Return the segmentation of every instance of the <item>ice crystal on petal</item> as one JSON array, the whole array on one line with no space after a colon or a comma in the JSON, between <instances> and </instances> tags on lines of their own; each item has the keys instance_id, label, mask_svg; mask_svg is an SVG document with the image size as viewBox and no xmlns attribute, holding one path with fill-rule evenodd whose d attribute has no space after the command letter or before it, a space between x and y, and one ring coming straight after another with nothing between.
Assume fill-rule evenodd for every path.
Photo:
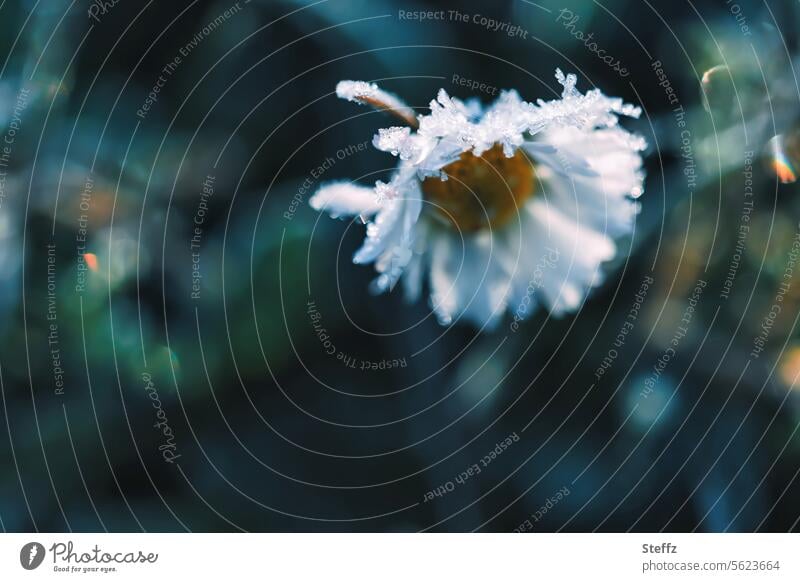
<instances>
[{"instance_id":1,"label":"ice crystal on petal","mask_svg":"<svg viewBox=\"0 0 800 582\"><path fill-rule=\"evenodd\" d=\"M420 134L430 138L439 137L460 137L469 132L470 124L467 111L463 104L450 98L445 89L440 89L436 99L430 102L431 114L426 116L420 116Z\"/></svg>"},{"instance_id":2,"label":"ice crystal on petal","mask_svg":"<svg viewBox=\"0 0 800 582\"><path fill-rule=\"evenodd\" d=\"M342 81L337 84L336 91L338 97L353 102L359 102L365 98L374 98L379 91L377 84L369 83L362 81Z\"/></svg>"},{"instance_id":3,"label":"ice crystal on petal","mask_svg":"<svg viewBox=\"0 0 800 582\"><path fill-rule=\"evenodd\" d=\"M565 99L572 97L579 96L579 93L576 88L577 78L575 74L564 75L560 68L557 68L555 73L557 81L562 85L563 89L562 94L562 98Z\"/></svg>"},{"instance_id":4,"label":"ice crystal on petal","mask_svg":"<svg viewBox=\"0 0 800 582\"><path fill-rule=\"evenodd\" d=\"M479 119L482 114L483 110L481 103L479 98L473 97L464 102L463 103L463 109L466 116L472 121Z\"/></svg>"},{"instance_id":5,"label":"ice crystal on petal","mask_svg":"<svg viewBox=\"0 0 800 582\"><path fill-rule=\"evenodd\" d=\"M396 188L391 184L387 184L381 181L377 181L375 187L376 198L379 204L382 204L388 200L394 200L398 198L399 194Z\"/></svg>"},{"instance_id":6,"label":"ice crystal on petal","mask_svg":"<svg viewBox=\"0 0 800 582\"><path fill-rule=\"evenodd\" d=\"M611 98L606 96L598 89L589 90L586 94L582 94L575 88L576 80L575 75L571 74L566 76L558 69L555 77L563 87L561 99L548 101L538 100L535 108L529 109L529 131L535 132L551 125L569 125L590 129L615 126L618 122L617 114L631 117L639 117L641 109L630 104L626 104L619 98Z\"/></svg>"},{"instance_id":7,"label":"ice crystal on petal","mask_svg":"<svg viewBox=\"0 0 800 582\"><path fill-rule=\"evenodd\" d=\"M407 160L413 157L417 151L411 133L411 129L407 127L391 127L384 129L379 129L379 133L374 136L373 140L373 144L376 149L390 153L395 156L399 156L401 160Z\"/></svg>"}]
</instances>

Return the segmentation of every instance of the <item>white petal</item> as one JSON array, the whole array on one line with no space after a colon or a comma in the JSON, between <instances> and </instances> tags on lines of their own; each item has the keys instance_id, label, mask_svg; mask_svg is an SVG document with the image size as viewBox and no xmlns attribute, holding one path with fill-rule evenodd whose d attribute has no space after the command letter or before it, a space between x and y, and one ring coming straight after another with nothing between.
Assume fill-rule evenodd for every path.
<instances>
[{"instance_id":1,"label":"white petal","mask_svg":"<svg viewBox=\"0 0 800 582\"><path fill-rule=\"evenodd\" d=\"M323 210L329 213L332 217L337 218L341 216L355 216L359 215L370 216L376 213L380 207L373 189L361 186L348 182L337 182L324 185L308 200L311 207L319 211Z\"/></svg>"},{"instance_id":2,"label":"white petal","mask_svg":"<svg viewBox=\"0 0 800 582\"><path fill-rule=\"evenodd\" d=\"M571 177L580 175L596 177L598 174L589 164L585 158L566 148L557 148L553 145L547 142L545 137L541 137L542 141L532 142L526 142L523 148L536 162L546 165L554 171L564 176Z\"/></svg>"},{"instance_id":3,"label":"white petal","mask_svg":"<svg viewBox=\"0 0 800 582\"><path fill-rule=\"evenodd\" d=\"M417 224L414 241L412 247L412 257L407 266L403 277L403 281L406 300L409 302L416 302L420 297L423 285L423 279L425 274L428 261L428 239L429 223L425 220L420 220Z\"/></svg>"},{"instance_id":4,"label":"white petal","mask_svg":"<svg viewBox=\"0 0 800 582\"><path fill-rule=\"evenodd\" d=\"M381 89L374 83L370 83L362 81L354 81L346 80L338 83L336 89L337 96L343 99L361 104L367 104L382 109L393 111L402 117L412 121L416 120L414 111L395 95Z\"/></svg>"},{"instance_id":5,"label":"white petal","mask_svg":"<svg viewBox=\"0 0 800 582\"><path fill-rule=\"evenodd\" d=\"M466 241L467 262L459 282L460 296L465 297L468 302L463 307L463 315L476 326L489 330L494 329L503 316L510 289L510 279L500 259L499 239L487 231L470 237Z\"/></svg>"},{"instance_id":6,"label":"white petal","mask_svg":"<svg viewBox=\"0 0 800 582\"><path fill-rule=\"evenodd\" d=\"M630 133L619 127L615 127L588 131L567 127L546 132L539 136L544 143L556 147L558 151L574 159L583 159L600 178L604 190L611 195L620 196L640 196L643 177L641 173L642 164L641 151L645 149L646 144L642 137Z\"/></svg>"},{"instance_id":7,"label":"white petal","mask_svg":"<svg viewBox=\"0 0 800 582\"><path fill-rule=\"evenodd\" d=\"M432 238L430 264L431 307L435 312L440 323L447 325L452 322L458 308L458 299L455 284L458 272L460 249L455 248L453 237L441 234Z\"/></svg>"},{"instance_id":8,"label":"white petal","mask_svg":"<svg viewBox=\"0 0 800 582\"><path fill-rule=\"evenodd\" d=\"M526 149L536 162L556 171L549 173L540 167L538 175L542 181L543 193L549 202L580 223L615 237L630 233L639 207L632 199L640 195L643 188L642 162L640 152L645 147L644 140L618 127L593 130L584 130L572 127L564 127L544 132L538 136L537 146L526 144ZM541 149L544 145L557 149L553 155Z\"/></svg>"},{"instance_id":9,"label":"white petal","mask_svg":"<svg viewBox=\"0 0 800 582\"><path fill-rule=\"evenodd\" d=\"M375 268L381 274L373 283L372 290L377 293L381 293L391 290L402 275L413 257L413 247L417 233L417 223L422 205L421 195L404 199L403 215L399 220L400 224L396 227L393 235L384 252L375 262Z\"/></svg>"},{"instance_id":10,"label":"white petal","mask_svg":"<svg viewBox=\"0 0 800 582\"><path fill-rule=\"evenodd\" d=\"M367 236L362 246L353 257L353 262L359 264L368 263L373 261L397 240L399 233L399 227L402 222L404 203L403 199L397 199L386 202L377 214L374 220L367 225Z\"/></svg>"},{"instance_id":11,"label":"white petal","mask_svg":"<svg viewBox=\"0 0 800 582\"><path fill-rule=\"evenodd\" d=\"M526 230L530 234L526 244L538 249L539 254L549 253L553 256L557 256L557 260L550 262L541 277L541 290L540 299L555 316L576 310L589 288L598 285L602 280L601 264L615 256L616 246L611 238L603 234L576 222L542 200L536 199L525 207L533 221Z\"/></svg>"},{"instance_id":12,"label":"white petal","mask_svg":"<svg viewBox=\"0 0 800 582\"><path fill-rule=\"evenodd\" d=\"M443 167L457 160L468 148L461 144L446 140L431 140L424 144L425 148L421 151L421 155L416 164L417 175L421 181L428 177L438 177L444 180L448 179L446 173L441 171Z\"/></svg>"},{"instance_id":13,"label":"white petal","mask_svg":"<svg viewBox=\"0 0 800 582\"><path fill-rule=\"evenodd\" d=\"M529 203L521 215L522 231L510 232L506 245L509 255L519 259L515 268L509 271L512 278L512 293L509 299L508 310L521 320L535 311L536 305L544 305L555 317L577 310L589 289L602 281L602 263L614 257L616 247L610 238L591 229L583 228L541 199Z\"/></svg>"},{"instance_id":14,"label":"white petal","mask_svg":"<svg viewBox=\"0 0 800 582\"><path fill-rule=\"evenodd\" d=\"M425 259L423 255L418 254L414 254L406 268L403 278L403 286L406 300L410 303L418 301L422 290L422 283L424 271Z\"/></svg>"},{"instance_id":15,"label":"white petal","mask_svg":"<svg viewBox=\"0 0 800 582\"><path fill-rule=\"evenodd\" d=\"M497 243L489 232L466 236L462 241L456 233L438 232L432 245L430 274L431 288L431 304L441 323L448 324L458 319L465 319L480 329L490 330L496 327L503 315L510 289L510 279L499 258Z\"/></svg>"}]
</instances>

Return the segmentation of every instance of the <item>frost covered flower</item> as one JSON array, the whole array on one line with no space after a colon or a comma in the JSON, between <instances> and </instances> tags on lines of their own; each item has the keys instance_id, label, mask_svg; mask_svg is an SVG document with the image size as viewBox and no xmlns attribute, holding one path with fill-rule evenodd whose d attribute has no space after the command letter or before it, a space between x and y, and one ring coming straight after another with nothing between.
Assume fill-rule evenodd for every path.
<instances>
[{"instance_id":1,"label":"frost covered flower","mask_svg":"<svg viewBox=\"0 0 800 582\"><path fill-rule=\"evenodd\" d=\"M602 264L616 255L615 239L631 233L643 184L641 152L646 141L618 126L618 115L639 117L640 109L593 89L582 95L575 87L576 77L555 71L563 90L560 100L524 102L515 90L503 92L496 102L484 109L477 100L463 102L440 90L427 115L416 115L396 97L367 82L342 81L337 87L337 96L391 112L404 121L405 126L380 129L372 145L400 159L389 183L377 182L373 189L341 181L323 185L310 201L312 207L338 217L359 216L367 222L366 240L352 259L357 264L373 263L378 274L371 287L377 293L390 290L401 280L407 299L416 301L428 285L431 307L443 325L464 318L480 327L493 328L507 310L519 321L541 305L557 316L578 309L588 290L602 281Z\"/></svg>"}]
</instances>

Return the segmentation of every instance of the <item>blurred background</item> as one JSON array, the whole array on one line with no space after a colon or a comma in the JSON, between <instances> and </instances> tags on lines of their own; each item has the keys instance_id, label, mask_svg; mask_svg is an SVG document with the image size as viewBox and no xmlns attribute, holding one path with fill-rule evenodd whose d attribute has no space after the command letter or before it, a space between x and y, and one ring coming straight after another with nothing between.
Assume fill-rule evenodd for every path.
<instances>
[{"instance_id":1,"label":"blurred background","mask_svg":"<svg viewBox=\"0 0 800 582\"><path fill-rule=\"evenodd\" d=\"M0 266L0 525L4 531L797 531L800 517L800 330L798 166L800 159L799 5L788 0L719 2L560 1L434 2L395 0L208 0L85 2L9 0L0 4ZM516 88L526 100L556 97L555 67L577 73L581 91L595 86L643 107L643 117L624 124L647 138L647 182L635 233L608 268L607 281L577 314L556 320L541 311L515 329L479 334L467 325L439 326L424 301L409 306L397 292L375 298L366 291L373 269L350 264L365 230L360 221L333 221L308 207L308 198L322 181L351 178L366 185L390 175L393 159L369 146L373 134L392 120L334 97L339 79L375 80L423 112L440 87L457 97L491 100L490 88ZM407 13L444 9L444 19L415 20Z\"/></svg>"}]
</instances>

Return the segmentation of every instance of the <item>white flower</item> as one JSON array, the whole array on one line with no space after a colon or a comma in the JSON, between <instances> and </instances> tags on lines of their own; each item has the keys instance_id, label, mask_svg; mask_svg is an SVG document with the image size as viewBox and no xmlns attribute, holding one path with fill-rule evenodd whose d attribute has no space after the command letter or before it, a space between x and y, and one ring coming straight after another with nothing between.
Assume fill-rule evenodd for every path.
<instances>
[{"instance_id":1,"label":"white flower","mask_svg":"<svg viewBox=\"0 0 800 582\"><path fill-rule=\"evenodd\" d=\"M372 285L373 292L390 291L401 278L407 299L417 301L427 280L431 306L443 325L464 318L480 327L493 328L507 309L519 320L529 316L539 304L557 316L578 309L589 289L602 281L601 263L616 256L615 240L632 232L643 183L641 152L646 142L618 126L618 115L639 117L640 109L594 90L582 94L575 89L576 77L557 70L556 77L563 88L561 99L525 103L515 91L504 91L494 104L483 110L476 101L462 102L441 90L430 106L431 114L416 116L396 97L368 83L347 81L338 84L338 96L394 113L409 126L380 129L372 145L399 158L398 165L389 183L378 182L374 189L343 182L323 185L310 201L311 206L335 216L358 216L368 220L366 240L353 259L356 264L373 263L379 275Z\"/></svg>"}]
</instances>

